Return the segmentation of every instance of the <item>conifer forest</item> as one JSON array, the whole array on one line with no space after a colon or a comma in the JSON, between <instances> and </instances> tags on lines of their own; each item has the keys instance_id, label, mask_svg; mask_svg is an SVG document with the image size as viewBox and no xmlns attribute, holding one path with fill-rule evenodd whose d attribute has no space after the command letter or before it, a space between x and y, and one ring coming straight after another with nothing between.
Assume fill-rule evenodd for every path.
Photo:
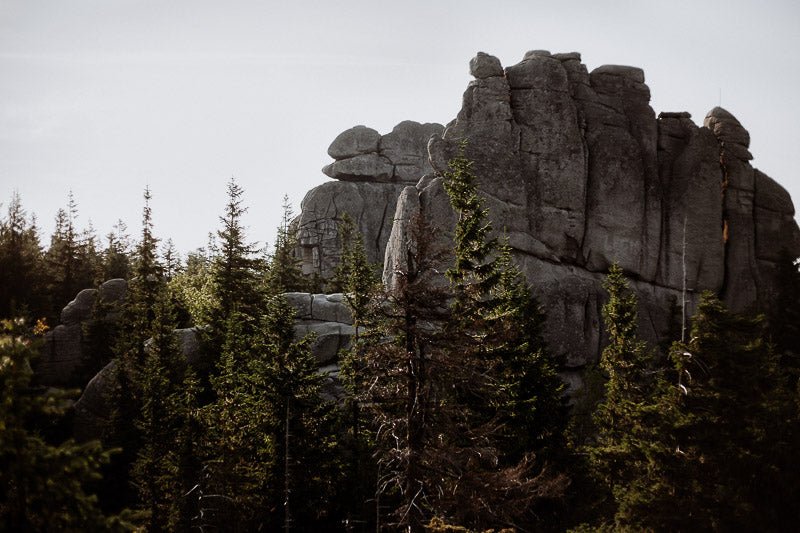
<instances>
[{"instance_id":1,"label":"conifer forest","mask_svg":"<svg viewBox=\"0 0 800 533\"><path fill-rule=\"evenodd\" d=\"M538 280L523 277L504 230L490 222L472 162L461 155L450 160L443 184L458 221L448 236L420 215L409 221L409 241L388 285L379 278L384 266L368 262L363 237L349 215L338 221L340 251L335 275L329 279L304 274L299 265L292 207L285 201L283 220L267 250L251 242L241 218L248 208L245 192L232 178L208 246L183 256L154 226L150 190L143 191L141 234L131 236L122 220L104 237L80 226L79 206L72 196L57 214L53 235L43 235L17 193L5 202L0 234L0 531L358 532L562 531L797 531L800 516L800 262L786 253L780 263L780 296L767 314L734 314L711 292L704 293L693 315L678 319L665 345L651 346L638 338L637 294L616 262L606 273L602 309L603 350L598 362L583 369L582 387L569 390L561 374L563 365L542 336L549 312L530 292ZM91 438L74 429L76 402L84 390L45 384L38 373L46 335L62 321L62 309L82 291L120 278L128 283L120 301L97 295L90 320L81 323L81 338L95 359L83 383L96 374L107 380L104 421ZM321 369L311 350L315 336L302 334L287 293L340 293L352 319L353 333L336 370ZM194 327L198 344L189 358L176 331Z\"/></svg>"}]
</instances>

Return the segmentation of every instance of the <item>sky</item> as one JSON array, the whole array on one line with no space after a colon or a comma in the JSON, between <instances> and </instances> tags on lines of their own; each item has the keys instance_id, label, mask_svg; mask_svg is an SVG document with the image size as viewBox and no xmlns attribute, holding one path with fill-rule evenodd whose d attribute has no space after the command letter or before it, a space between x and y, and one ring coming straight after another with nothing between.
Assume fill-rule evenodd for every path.
<instances>
[{"instance_id":1,"label":"sky","mask_svg":"<svg viewBox=\"0 0 800 533\"><path fill-rule=\"evenodd\" d=\"M461 107L461 95L471 79L467 63L479 50L497 56L505 67L519 62L527 50L578 51L590 71L605 63L643 67L654 111L688 111L699 125L708 111L720 104L734 114L751 134L752 164L785 186L800 208L800 164L795 145L800 139L800 112L795 89L800 86L800 30L800 3L793 0L694 0L540 1L406 0L402 2L367 1L107 0L0 0L0 197L3 213L15 190L28 212L36 213L45 242L53 229L56 212L67 205L69 190L79 205L78 227L92 225L101 237L121 218L135 238L140 231L144 188L150 187L156 236L172 239L182 253L206 245L209 232L217 231L226 201L226 183L233 177L245 190L247 236L261 245L271 244L281 218L283 197L287 195L297 214L306 191L329 180L320 169L331 161L326 148L339 133L359 123L387 134L400 120L449 123Z\"/></svg>"}]
</instances>

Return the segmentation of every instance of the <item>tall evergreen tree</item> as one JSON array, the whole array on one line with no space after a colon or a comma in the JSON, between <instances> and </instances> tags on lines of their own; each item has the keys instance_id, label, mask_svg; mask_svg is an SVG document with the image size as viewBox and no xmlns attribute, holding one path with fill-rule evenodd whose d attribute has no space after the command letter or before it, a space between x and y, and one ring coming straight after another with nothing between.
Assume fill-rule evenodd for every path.
<instances>
[{"instance_id":1,"label":"tall evergreen tree","mask_svg":"<svg viewBox=\"0 0 800 533\"><path fill-rule=\"evenodd\" d=\"M484 372L491 377L492 397L464 399L472 403L475 412L485 423L495 419L499 429L493 439L500 466L527 476L528 496L521 494L531 512L526 518L525 513L508 509L505 523L533 519L536 510L535 501L559 494L567 482L563 475L540 470L562 449L565 441L566 404L562 396L563 386L541 336L545 319L544 314L530 293L529 287L513 261L507 240L500 244L492 234L492 225L478 191L478 183L470 161L464 157L462 144L459 156L449 162L450 168L443 184L458 218L455 231L454 266L447 271L455 297L449 329L457 337L456 349L464 351L482 364ZM534 481L534 472L539 474Z\"/></svg>"},{"instance_id":2,"label":"tall evergreen tree","mask_svg":"<svg viewBox=\"0 0 800 533\"><path fill-rule=\"evenodd\" d=\"M214 257L212 270L214 298L217 304L212 319L212 325L222 325L235 309L245 321L249 321L258 314L257 309L260 304L261 297L257 285L256 262L253 256L256 251L255 246L247 241L242 219L247 210L243 205L242 198L244 191L232 177L227 186L228 201L225 208L225 215L219 218L223 226L217 233L217 253Z\"/></svg>"},{"instance_id":3,"label":"tall evergreen tree","mask_svg":"<svg viewBox=\"0 0 800 533\"><path fill-rule=\"evenodd\" d=\"M98 440L80 444L70 440L52 443L42 436L41 425L45 420L64 417L71 406L63 393L32 387L30 361L36 351L22 321L3 320L0 338L0 529L7 531L128 531L133 529L132 525L120 516L106 514L98 507L98 497L89 490L100 477L100 467L109 461L111 450L104 450Z\"/></svg>"},{"instance_id":4,"label":"tall evergreen tree","mask_svg":"<svg viewBox=\"0 0 800 533\"><path fill-rule=\"evenodd\" d=\"M324 377L317 373L317 362L310 353L311 338L294 341L294 309L279 296L270 298L256 335L245 335L240 317L235 313L230 318L217 373L212 379L216 400L205 408L209 436L207 441L208 489L222 495L232 503L227 520L235 522L245 531L261 527L271 530L311 527L324 516L334 496L330 487L339 474L329 471L335 464L330 461L335 443L332 427L334 405L320 398Z\"/></svg>"},{"instance_id":5,"label":"tall evergreen tree","mask_svg":"<svg viewBox=\"0 0 800 533\"><path fill-rule=\"evenodd\" d=\"M8 206L7 214L0 222L0 317L15 318L25 311L33 317L40 318L47 313L46 282L42 248L39 242L38 229L33 218L28 218L22 205L19 193L15 191Z\"/></svg>"},{"instance_id":6,"label":"tall evergreen tree","mask_svg":"<svg viewBox=\"0 0 800 533\"><path fill-rule=\"evenodd\" d=\"M273 252L268 264L265 279L267 293L272 294L295 291L302 291L306 289L307 283L299 266L300 262L296 256L297 238L292 226L292 220L293 212L287 196L284 197L282 222L279 227Z\"/></svg>"},{"instance_id":7,"label":"tall evergreen tree","mask_svg":"<svg viewBox=\"0 0 800 533\"><path fill-rule=\"evenodd\" d=\"M92 244L85 239L88 235L79 231L77 227L78 209L74 196L70 190L67 209L59 209L56 218L56 225L46 257L51 285L48 292L53 296L51 316L55 317L60 311L80 290L94 286L96 274L95 266L99 262Z\"/></svg>"},{"instance_id":8,"label":"tall evergreen tree","mask_svg":"<svg viewBox=\"0 0 800 533\"><path fill-rule=\"evenodd\" d=\"M675 345L672 354L679 376L676 394L681 415L675 432L685 465L671 480L677 488L675 497L683 509L683 523L699 529L783 531L795 524L799 518L797 507L789 502L795 499L799 486L795 476L788 474L795 462L794 456L800 434L796 406L796 391L787 389L785 373L779 363L779 358L764 340L761 320L733 315L712 293L704 293L694 318L689 342ZM684 481L688 473L693 483L687 487Z\"/></svg>"},{"instance_id":9,"label":"tall evergreen tree","mask_svg":"<svg viewBox=\"0 0 800 533\"><path fill-rule=\"evenodd\" d=\"M340 353L341 369L346 392L343 409L348 433L345 443L347 459L346 473L348 486L352 487L343 503L346 508L348 524L365 524L373 513L366 504L375 494L374 480L376 474L371 465L371 456L374 452L374 435L366 430L356 395L359 387L353 382L363 376L364 347L375 339L365 342L364 336L373 336L375 332L368 332L372 318L372 305L381 287L375 268L368 261L363 243L363 237L358 231L352 218L346 211L342 216L339 227L339 237L341 245L339 262L331 283L332 289L342 291L351 314L354 330L349 349Z\"/></svg>"},{"instance_id":10,"label":"tall evergreen tree","mask_svg":"<svg viewBox=\"0 0 800 533\"><path fill-rule=\"evenodd\" d=\"M129 279L131 270L131 246L130 237L127 233L127 226L121 219L113 226L113 231L107 234L106 239L106 247L102 254L102 281L117 278Z\"/></svg>"},{"instance_id":11,"label":"tall evergreen tree","mask_svg":"<svg viewBox=\"0 0 800 533\"><path fill-rule=\"evenodd\" d=\"M598 434L588 448L590 464L601 484L608 490L614 502L598 506L605 515L606 524L614 523L621 528L648 528L659 522L667 508L662 505L671 490L664 481L669 476L664 470L673 467L671 446L674 442L667 427L674 423L675 409L671 404L674 399L665 381L651 378L652 358L644 343L637 339L638 317L636 294L630 289L619 265L614 262L602 286L608 292L608 299L602 309L608 343L600 358L599 366L606 378L603 396L593 415ZM651 502L652 520L643 523L633 510L644 500Z\"/></svg>"}]
</instances>

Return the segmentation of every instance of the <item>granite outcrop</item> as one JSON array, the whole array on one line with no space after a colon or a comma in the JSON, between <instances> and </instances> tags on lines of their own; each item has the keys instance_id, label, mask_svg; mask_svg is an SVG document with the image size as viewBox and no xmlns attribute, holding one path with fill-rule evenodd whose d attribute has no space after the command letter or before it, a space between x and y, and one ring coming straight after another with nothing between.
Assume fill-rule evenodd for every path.
<instances>
[{"instance_id":1,"label":"granite outcrop","mask_svg":"<svg viewBox=\"0 0 800 533\"><path fill-rule=\"evenodd\" d=\"M383 135L361 124L345 131L335 138L327 152L335 161L322 169L324 173L334 179L309 191L301 204L301 215L294 221L299 242L298 253L302 261L302 268L306 274L317 274L326 279L331 277L337 263L340 246L337 227L345 211L352 217L363 236L368 259L379 265L383 260L398 196L405 186L417 184L423 176L432 174L433 170L428 157L427 144L432 135L441 134L444 128L441 124L404 121L395 126L391 132Z\"/></svg>"},{"instance_id":2,"label":"granite outcrop","mask_svg":"<svg viewBox=\"0 0 800 533\"><path fill-rule=\"evenodd\" d=\"M520 63L504 68L496 57L480 52L468 65L474 79L465 90L459 114L442 132L432 131L426 148L430 166L417 182L398 187L392 235L385 235L384 281L391 285L393 265L398 263L408 243L407 227L411 216L418 211L443 231L445 244L451 238L456 219L442 185L443 175L464 142L464 155L472 161L495 230L507 234L516 259L549 315L546 335L553 351L566 357L568 366L577 370L598 357L603 345L601 309L605 296L601 283L611 263L619 262L640 299L640 335L655 347L679 318L684 293L691 314L703 290L717 291L734 311L764 311L775 298L775 268L782 249L794 257L800 255L800 237L790 196L777 182L751 166L748 132L730 112L718 107L711 110L699 126L687 112L654 112L642 68L607 64L589 72L578 53L555 54L540 49L526 53ZM336 253L320 248L316 261L330 271L336 265ZM339 137L330 150L333 157L356 157L356 149L338 150ZM371 142L348 140L348 146L375 150L374 133ZM359 224L369 239L376 238L372 224ZM392 209L392 202L381 203L368 211ZM373 182L384 183L384 175L375 175ZM381 243L370 241L378 255ZM361 174L361 185L372 182ZM337 220L330 218L332 235ZM341 180L347 176L325 172Z\"/></svg>"}]
</instances>

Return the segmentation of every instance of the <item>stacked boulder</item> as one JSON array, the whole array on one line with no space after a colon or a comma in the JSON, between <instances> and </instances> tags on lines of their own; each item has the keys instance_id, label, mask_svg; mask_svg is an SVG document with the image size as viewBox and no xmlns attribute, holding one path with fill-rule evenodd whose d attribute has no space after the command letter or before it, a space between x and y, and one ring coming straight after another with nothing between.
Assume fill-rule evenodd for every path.
<instances>
[{"instance_id":1,"label":"stacked boulder","mask_svg":"<svg viewBox=\"0 0 800 533\"><path fill-rule=\"evenodd\" d=\"M399 123L389 134L381 135L375 130L364 126L356 126L338 135L328 149L328 153L335 161L324 168L323 172L336 180L317 187L307 193L301 205L301 213L295 222L299 244L298 251L305 274L317 274L326 279L331 277L337 263L340 246L337 228L343 214L348 212L362 234L368 259L374 263L382 263L398 196L405 185L415 184L424 176L432 172L427 153L427 143L431 136L442 132L444 128L438 124L421 124L410 120Z\"/></svg>"}]
</instances>

